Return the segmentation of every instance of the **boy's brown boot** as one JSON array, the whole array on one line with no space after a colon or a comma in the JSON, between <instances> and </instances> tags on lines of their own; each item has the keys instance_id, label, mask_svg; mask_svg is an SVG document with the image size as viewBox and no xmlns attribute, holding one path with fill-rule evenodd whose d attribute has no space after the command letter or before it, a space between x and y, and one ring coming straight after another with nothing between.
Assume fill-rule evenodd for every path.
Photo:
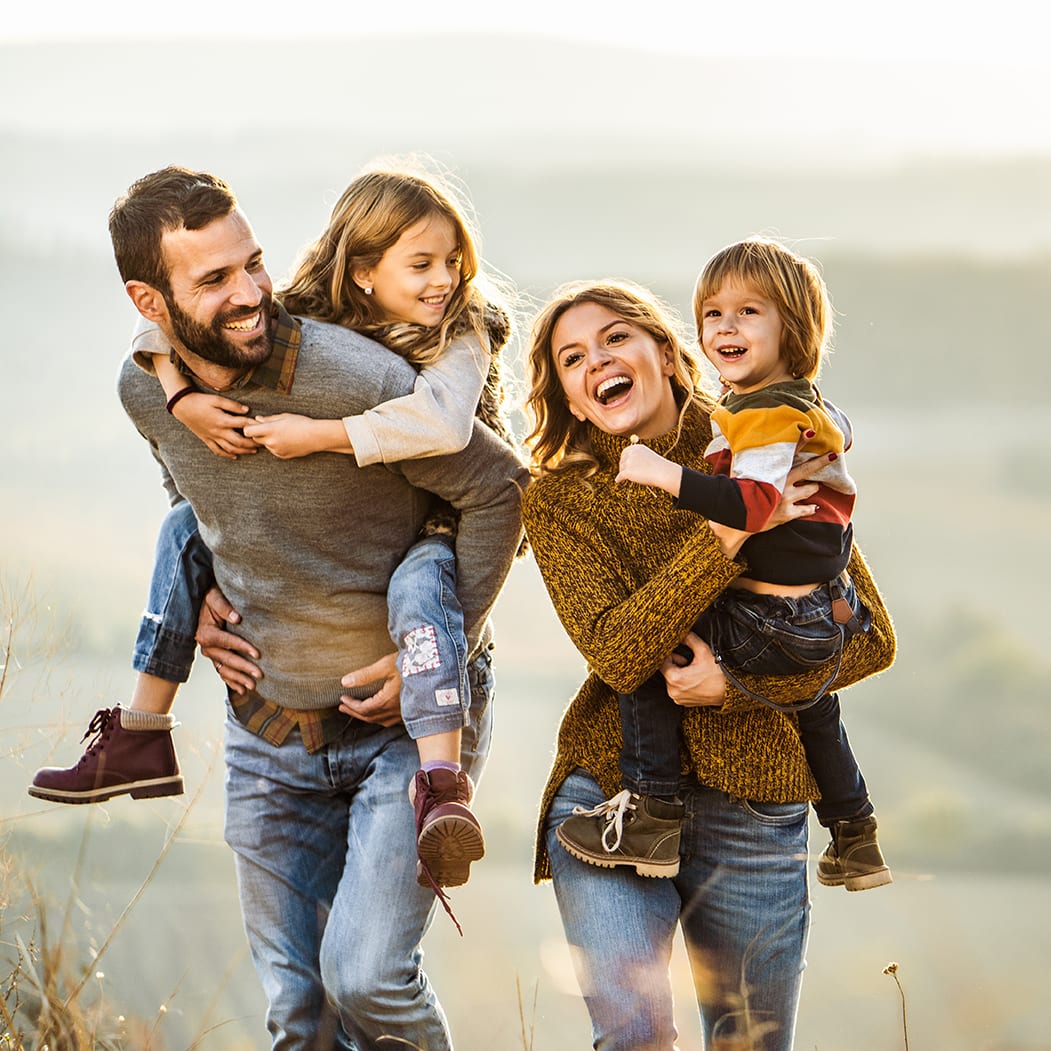
<instances>
[{"instance_id":1,"label":"boy's brown boot","mask_svg":"<svg viewBox=\"0 0 1051 1051\"><path fill-rule=\"evenodd\" d=\"M37 771L28 790L30 795L50 801L71 804L97 803L125 793L136 799L182 794L184 787L170 730L129 730L122 725L120 706L96 712L82 740L94 735L82 757L70 768L45 767Z\"/></svg>"},{"instance_id":2,"label":"boy's brown boot","mask_svg":"<svg viewBox=\"0 0 1051 1051\"><path fill-rule=\"evenodd\" d=\"M564 848L578 859L600 867L633 866L639 875L651 877L671 877L678 874L681 831L686 807L681 803L670 803L652 796L623 791L591 810L575 807L572 815L556 827L556 836Z\"/></svg>"},{"instance_id":3,"label":"boy's brown boot","mask_svg":"<svg viewBox=\"0 0 1051 1051\"><path fill-rule=\"evenodd\" d=\"M834 822L830 829L833 838L818 861L817 874L819 882L827 886L845 886L848 891L858 891L890 884L893 880L891 872L884 860L877 838L877 822L874 815L850 821Z\"/></svg>"}]
</instances>

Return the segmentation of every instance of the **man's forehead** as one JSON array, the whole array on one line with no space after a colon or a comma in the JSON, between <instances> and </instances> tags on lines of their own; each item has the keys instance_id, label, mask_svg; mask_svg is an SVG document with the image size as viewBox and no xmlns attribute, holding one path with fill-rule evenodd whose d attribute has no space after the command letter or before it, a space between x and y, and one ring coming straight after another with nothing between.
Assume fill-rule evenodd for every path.
<instances>
[{"instance_id":1,"label":"man's forehead","mask_svg":"<svg viewBox=\"0 0 1051 1051\"><path fill-rule=\"evenodd\" d=\"M237 208L197 230L189 230L184 227L164 231L161 240L161 249L170 273L174 279L176 274L189 279L219 270L240 266L261 251L251 226L243 212Z\"/></svg>"}]
</instances>

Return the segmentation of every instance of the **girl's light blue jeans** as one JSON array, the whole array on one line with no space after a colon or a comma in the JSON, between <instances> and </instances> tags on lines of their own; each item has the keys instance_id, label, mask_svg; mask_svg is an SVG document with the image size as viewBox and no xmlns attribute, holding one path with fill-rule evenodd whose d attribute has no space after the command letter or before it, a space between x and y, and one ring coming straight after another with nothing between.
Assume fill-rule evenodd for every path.
<instances>
[{"instance_id":1,"label":"girl's light blue jeans","mask_svg":"<svg viewBox=\"0 0 1051 1051\"><path fill-rule=\"evenodd\" d=\"M465 727L471 695L467 679L467 647L462 609L456 594L456 562L452 546L440 537L427 537L412 546L392 575L388 590L389 632L397 651L402 681L402 718L412 739ZM205 595L214 582L211 554L198 533L197 521L188 502L181 502L169 511L159 531L147 607L140 623L132 664L134 669L172 682L186 682L193 663L199 611Z\"/></svg>"},{"instance_id":2,"label":"girl's light blue jeans","mask_svg":"<svg viewBox=\"0 0 1051 1051\"><path fill-rule=\"evenodd\" d=\"M180 684L188 679L195 655L198 615L205 595L214 582L211 554L199 535L197 521L189 502L182 501L170 510L163 521L158 536L146 610L143 614L134 648L132 664L134 670Z\"/></svg>"},{"instance_id":3,"label":"girl's light blue jeans","mask_svg":"<svg viewBox=\"0 0 1051 1051\"><path fill-rule=\"evenodd\" d=\"M464 728L468 718L467 649L463 613L456 591L456 559L451 543L437 535L419 540L411 547L392 575L388 589L388 628L390 636L398 651L398 665L401 676L401 713L407 731L413 739Z\"/></svg>"},{"instance_id":4,"label":"girl's light blue jeans","mask_svg":"<svg viewBox=\"0 0 1051 1051\"><path fill-rule=\"evenodd\" d=\"M694 978L705 1047L717 1049L719 1038L750 1036L754 1051L791 1051L809 928L809 901L807 879L807 803L769 804L737 799L694 782L679 787L686 808L679 875L672 879L639 877L630 867L598 868L574 858L558 843L553 830L579 806L592 809L605 795L591 776L578 768L560 787L547 817L545 831L557 901L592 1023L594 1048L603 1051L673 1051L676 1039L669 968L676 927L682 928Z\"/></svg>"},{"instance_id":5,"label":"girl's light blue jeans","mask_svg":"<svg viewBox=\"0 0 1051 1051\"><path fill-rule=\"evenodd\" d=\"M307 1051L409 1046L446 1051L452 1046L444 1014L421 963L420 942L433 914L434 894L417 883L414 820L406 789L418 767L417 749L402 727L383 728L352 721L341 738L316 753L308 755L296 731L278 748L245 729L230 711L226 721L226 840L234 851L243 918L254 961L268 1000L267 1023L275 1051ZM470 664L470 727L464 731L461 758L464 767L477 782L489 750L493 680L488 650Z\"/></svg>"}]
</instances>

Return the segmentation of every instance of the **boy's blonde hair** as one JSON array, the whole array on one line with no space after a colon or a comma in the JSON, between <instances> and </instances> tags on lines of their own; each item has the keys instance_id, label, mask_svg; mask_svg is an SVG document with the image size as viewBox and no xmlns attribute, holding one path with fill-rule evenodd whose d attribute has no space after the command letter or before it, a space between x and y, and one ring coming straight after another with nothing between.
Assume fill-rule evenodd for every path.
<instances>
[{"instance_id":1,"label":"boy's blonde hair","mask_svg":"<svg viewBox=\"0 0 1051 1051\"><path fill-rule=\"evenodd\" d=\"M814 380L817 376L831 336L833 312L825 283L815 264L774 239L752 238L723 248L707 262L695 286L693 308L698 333L702 331L704 302L718 293L727 282L752 285L764 296L775 303L782 321L781 357L792 377Z\"/></svg>"},{"instance_id":2,"label":"boy's blonde hair","mask_svg":"<svg viewBox=\"0 0 1051 1051\"><path fill-rule=\"evenodd\" d=\"M680 411L679 426L688 407L695 403L709 412L713 405L696 353L685 337L678 315L650 291L630 282L609 280L597 282L577 282L561 286L533 321L528 351L529 392L526 405L534 427L525 441L531 451L533 474L540 475L557 472L574 465L584 465L586 477L597 469L588 434L588 425L572 415L557 371L553 347L553 330L562 316L572 307L587 303L599 304L648 333L654 340L670 349L674 368L671 383Z\"/></svg>"}]
</instances>

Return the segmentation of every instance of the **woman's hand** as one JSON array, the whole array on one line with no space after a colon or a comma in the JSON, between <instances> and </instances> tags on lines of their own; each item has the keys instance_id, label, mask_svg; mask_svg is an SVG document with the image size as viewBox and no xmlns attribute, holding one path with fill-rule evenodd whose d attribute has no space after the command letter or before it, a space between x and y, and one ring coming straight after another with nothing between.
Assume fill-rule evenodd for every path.
<instances>
[{"instance_id":1,"label":"woman's hand","mask_svg":"<svg viewBox=\"0 0 1051 1051\"><path fill-rule=\"evenodd\" d=\"M295 458L322 451L351 452L350 442L342 420L320 420L297 414L282 413L269 416L256 416L254 421L246 425L244 431L245 435L266 448L275 456L282 459Z\"/></svg>"},{"instance_id":2,"label":"woman's hand","mask_svg":"<svg viewBox=\"0 0 1051 1051\"><path fill-rule=\"evenodd\" d=\"M692 659L683 664L685 658L677 652L668 657L659 670L664 676L668 695L675 703L685 707L702 706L720 706L725 698L725 677L707 644L693 632L688 632L681 645L693 653Z\"/></svg>"},{"instance_id":3,"label":"woman's hand","mask_svg":"<svg viewBox=\"0 0 1051 1051\"><path fill-rule=\"evenodd\" d=\"M243 432L249 407L227 398L196 391L180 399L172 410L172 414L204 443L211 452L223 458L235 460L238 456L258 452L256 443L245 436Z\"/></svg>"},{"instance_id":4,"label":"woman's hand","mask_svg":"<svg viewBox=\"0 0 1051 1051\"><path fill-rule=\"evenodd\" d=\"M360 699L347 695L340 696L340 711L369 723L387 727L401 723L400 696L401 680L397 664L397 654L390 653L368 666L347 674L340 680L343 686L349 688L359 684L364 685L380 680L384 680L379 690L366 699Z\"/></svg>"},{"instance_id":5,"label":"woman's hand","mask_svg":"<svg viewBox=\"0 0 1051 1051\"><path fill-rule=\"evenodd\" d=\"M259 659L259 653L246 639L226 630L227 623L240 623L240 614L233 608L220 590L213 586L206 594L199 617L196 639L201 649L202 655L213 662L221 679L234 693L241 694L256 687L258 680L263 677L261 669L251 661Z\"/></svg>"}]
</instances>

